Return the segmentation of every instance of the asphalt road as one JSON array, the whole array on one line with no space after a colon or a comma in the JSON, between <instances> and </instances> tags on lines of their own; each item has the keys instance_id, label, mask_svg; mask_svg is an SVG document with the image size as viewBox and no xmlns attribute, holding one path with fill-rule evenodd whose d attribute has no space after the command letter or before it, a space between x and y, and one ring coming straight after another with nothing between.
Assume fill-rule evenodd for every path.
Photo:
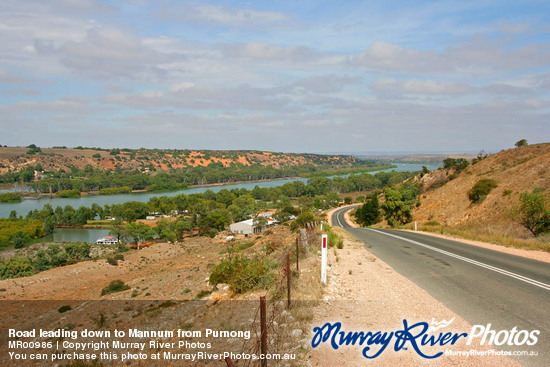
<instances>
[{"instance_id":1,"label":"asphalt road","mask_svg":"<svg viewBox=\"0 0 550 367\"><path fill-rule=\"evenodd\" d=\"M363 242L368 250L395 270L422 288L439 301L473 325L482 325L491 324L491 330L510 330L515 327L519 330L540 330L537 345L516 347L505 345L494 349L539 352L537 357L513 357L524 365L541 367L550 365L550 264L483 248L459 242L416 233L394 230L358 228L351 227L345 221L343 213L351 208L344 208L333 213L332 225L343 227L354 237Z\"/></svg>"}]
</instances>

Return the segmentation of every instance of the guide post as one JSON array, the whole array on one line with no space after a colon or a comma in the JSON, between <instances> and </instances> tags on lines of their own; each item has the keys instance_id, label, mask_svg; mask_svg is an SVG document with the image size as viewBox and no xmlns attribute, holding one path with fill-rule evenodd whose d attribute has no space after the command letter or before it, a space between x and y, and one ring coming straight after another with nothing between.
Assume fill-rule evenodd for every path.
<instances>
[{"instance_id":1,"label":"guide post","mask_svg":"<svg viewBox=\"0 0 550 367\"><path fill-rule=\"evenodd\" d=\"M321 261L321 280L323 284L327 284L327 248L328 246L327 241L328 243L327 235L323 233L322 238Z\"/></svg>"}]
</instances>

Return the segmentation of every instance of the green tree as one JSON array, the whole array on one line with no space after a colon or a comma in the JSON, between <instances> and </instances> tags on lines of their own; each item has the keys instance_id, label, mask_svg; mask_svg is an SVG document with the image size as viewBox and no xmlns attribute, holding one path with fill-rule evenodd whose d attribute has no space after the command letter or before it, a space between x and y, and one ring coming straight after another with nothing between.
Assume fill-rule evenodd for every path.
<instances>
[{"instance_id":1,"label":"green tree","mask_svg":"<svg viewBox=\"0 0 550 367\"><path fill-rule=\"evenodd\" d=\"M357 209L356 213L356 217L360 224L365 226L369 226L379 222L381 217L379 200L378 199L378 194L374 193L376 194L371 195L370 199L362 206Z\"/></svg>"},{"instance_id":2,"label":"green tree","mask_svg":"<svg viewBox=\"0 0 550 367\"><path fill-rule=\"evenodd\" d=\"M150 241L154 239L156 234L154 230L149 226L143 223L139 222L133 222L135 223L130 223L126 225L126 230L129 237L133 238L133 243L139 244L145 241Z\"/></svg>"},{"instance_id":3,"label":"green tree","mask_svg":"<svg viewBox=\"0 0 550 367\"><path fill-rule=\"evenodd\" d=\"M515 144L516 148L517 147L527 146L528 144L527 140L526 139L522 139L518 141Z\"/></svg>"},{"instance_id":4,"label":"green tree","mask_svg":"<svg viewBox=\"0 0 550 367\"><path fill-rule=\"evenodd\" d=\"M253 219L253 225L254 227L258 227L263 231L267 225L268 223L267 219L263 216L258 216Z\"/></svg>"},{"instance_id":5,"label":"green tree","mask_svg":"<svg viewBox=\"0 0 550 367\"><path fill-rule=\"evenodd\" d=\"M550 231L550 208L548 204L548 199L540 193L533 191L535 192L529 193L527 192L520 195L519 201L512 212L515 220L530 231L534 236L538 236L542 234Z\"/></svg>"},{"instance_id":6,"label":"green tree","mask_svg":"<svg viewBox=\"0 0 550 367\"><path fill-rule=\"evenodd\" d=\"M299 228L308 228L313 225L319 220L313 213L309 212L305 212L301 214L291 223L291 229L294 231L298 229Z\"/></svg>"},{"instance_id":7,"label":"green tree","mask_svg":"<svg viewBox=\"0 0 550 367\"><path fill-rule=\"evenodd\" d=\"M384 215L390 226L394 227L398 225L409 223L412 219L412 206L411 200L405 200L407 199L399 189L393 186L384 189L385 202L381 205L384 211Z\"/></svg>"}]
</instances>

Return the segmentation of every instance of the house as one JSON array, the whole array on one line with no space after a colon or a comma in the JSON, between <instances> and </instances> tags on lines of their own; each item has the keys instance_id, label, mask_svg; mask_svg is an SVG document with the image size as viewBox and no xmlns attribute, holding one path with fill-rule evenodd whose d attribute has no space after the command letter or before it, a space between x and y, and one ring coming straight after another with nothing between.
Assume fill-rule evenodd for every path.
<instances>
[{"instance_id":1,"label":"house","mask_svg":"<svg viewBox=\"0 0 550 367\"><path fill-rule=\"evenodd\" d=\"M100 239L96 240L96 244L108 244L106 245L118 244L119 242L116 236L107 236L106 237L98 238Z\"/></svg>"},{"instance_id":2,"label":"house","mask_svg":"<svg viewBox=\"0 0 550 367\"><path fill-rule=\"evenodd\" d=\"M273 226L278 223L275 219L266 216L265 218L267 222L264 228L258 225L254 225L254 219L250 219L235 223L230 225L230 231L235 233L242 234L257 234L263 231L267 227Z\"/></svg>"}]
</instances>

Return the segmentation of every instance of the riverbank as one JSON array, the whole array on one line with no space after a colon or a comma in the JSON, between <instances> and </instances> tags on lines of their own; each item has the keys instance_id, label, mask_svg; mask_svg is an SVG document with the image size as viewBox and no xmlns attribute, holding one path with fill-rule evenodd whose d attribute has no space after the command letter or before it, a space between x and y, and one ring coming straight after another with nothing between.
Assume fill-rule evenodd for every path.
<instances>
[{"instance_id":1,"label":"riverbank","mask_svg":"<svg viewBox=\"0 0 550 367\"><path fill-rule=\"evenodd\" d=\"M186 188L152 191L144 189L132 190L127 193L122 193L106 194L99 191L81 191L79 196L109 196L122 194L157 193L169 193L173 192L184 191L188 189L212 187L267 182L275 181L296 180L307 179L312 176L330 177L335 176L343 176L353 174L357 174L378 172L387 170L398 167L392 164L390 167L374 167L357 170L352 168L348 170L344 169L337 170L333 172L329 171L313 172L303 176L292 176L276 178L270 178L255 180L243 180L222 182L210 183L198 185L190 185ZM40 193L26 191L19 193L23 199L27 198L40 198L63 199L54 193ZM19 187L14 185L8 185L2 187L3 190L7 190Z\"/></svg>"}]
</instances>

